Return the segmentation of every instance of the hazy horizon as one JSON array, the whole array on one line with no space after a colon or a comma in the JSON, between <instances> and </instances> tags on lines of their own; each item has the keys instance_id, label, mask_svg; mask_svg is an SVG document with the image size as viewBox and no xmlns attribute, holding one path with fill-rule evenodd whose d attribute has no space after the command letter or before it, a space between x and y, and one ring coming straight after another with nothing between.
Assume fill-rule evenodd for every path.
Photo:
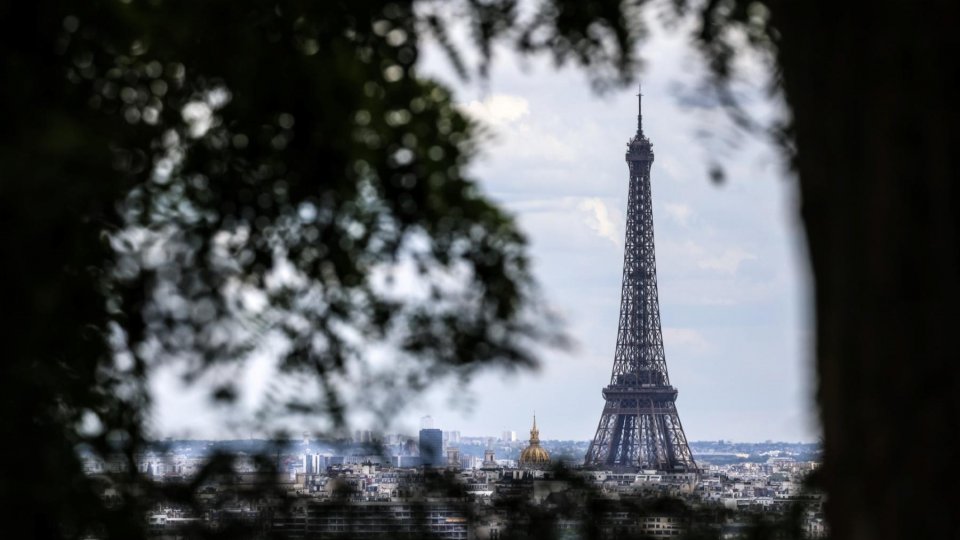
<instances>
[{"instance_id":1,"label":"hazy horizon","mask_svg":"<svg viewBox=\"0 0 960 540\"><path fill-rule=\"evenodd\" d=\"M288 437L279 439L266 437L228 438L176 438L170 437L162 439L156 439L148 440L149 443L174 442L227 442L250 441L303 441L302 436L289 435ZM723 443L735 445L740 444L788 444L817 445L821 441L779 440L740 440L718 439L704 439L702 440L688 440L689 444ZM494 438L498 442L526 443L528 439L518 436L517 441L502 441L491 435L460 434L460 438L475 439ZM540 443L559 442L581 442L588 443L592 439L572 439L540 438ZM310 437L309 441L343 441L347 439L325 438L319 437ZM398 435L415 437L417 433L384 433L384 435ZM351 441L352 444L371 444L357 442Z\"/></svg>"}]
</instances>

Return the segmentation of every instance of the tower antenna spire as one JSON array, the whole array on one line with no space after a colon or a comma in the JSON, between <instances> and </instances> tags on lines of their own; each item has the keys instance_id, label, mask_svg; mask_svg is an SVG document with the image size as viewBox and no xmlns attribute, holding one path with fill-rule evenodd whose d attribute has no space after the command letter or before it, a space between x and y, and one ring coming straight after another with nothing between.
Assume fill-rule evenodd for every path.
<instances>
[{"instance_id":1,"label":"tower antenna spire","mask_svg":"<svg viewBox=\"0 0 960 540\"><path fill-rule=\"evenodd\" d=\"M638 101L637 132L639 135L643 135L642 120L642 85L638 82Z\"/></svg>"}]
</instances>

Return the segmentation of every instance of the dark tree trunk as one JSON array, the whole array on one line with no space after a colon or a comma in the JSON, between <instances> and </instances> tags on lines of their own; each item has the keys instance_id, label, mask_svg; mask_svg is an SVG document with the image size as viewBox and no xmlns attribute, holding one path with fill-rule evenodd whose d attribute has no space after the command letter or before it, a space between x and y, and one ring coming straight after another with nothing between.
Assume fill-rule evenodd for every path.
<instances>
[{"instance_id":1,"label":"dark tree trunk","mask_svg":"<svg viewBox=\"0 0 960 540\"><path fill-rule=\"evenodd\" d=\"M792 111L802 209L815 283L818 395L824 432L824 487L828 495L827 516L833 537L847 539L960 538L960 491L953 486L952 466L960 461L960 344L960 261L958 255L960 136L957 107L960 96L960 27L956 3L895 2L853 3L794 1L775 6L773 24L781 33L778 55L787 100Z\"/></svg>"}]
</instances>

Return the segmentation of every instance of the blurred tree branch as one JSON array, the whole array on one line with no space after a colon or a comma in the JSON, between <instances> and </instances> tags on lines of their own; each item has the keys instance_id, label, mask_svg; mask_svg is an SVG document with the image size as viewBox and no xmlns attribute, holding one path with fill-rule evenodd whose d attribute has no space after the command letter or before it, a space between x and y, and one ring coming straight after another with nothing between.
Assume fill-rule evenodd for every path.
<instances>
[{"instance_id":1,"label":"blurred tree branch","mask_svg":"<svg viewBox=\"0 0 960 540\"><path fill-rule=\"evenodd\" d=\"M534 343L553 341L553 327L539 302L527 265L523 237L510 217L482 195L464 171L477 146L475 124L456 110L449 90L415 71L421 38L436 38L462 74L487 74L496 44L580 66L598 89L628 82L638 65L634 49L645 38L644 2L544 0L526 18L513 0L442 2L166 1L49 1L0 5L3 129L0 133L0 223L5 251L3 306L20 321L4 328L0 431L14 448L3 464L0 503L38 538L78 537L93 529L110 538L142 537L143 485L134 470L116 478L121 497L107 505L81 471L75 445L88 444L104 455L121 452L130 464L144 441L148 373L161 360L185 358L199 375L213 365L237 362L267 336L283 336L282 367L288 373L316 376L320 409L338 424L344 407L331 380L363 358L368 339L392 347L410 362L396 393L421 388L442 373L467 374L482 366L532 367ZM781 92L792 113L787 124L769 127L797 174L815 283L819 375L830 527L841 538L949 537L956 534L956 496L943 488L943 465L954 460L958 380L951 338L958 302L955 119L957 8L951 4L874 3L869 9L821 2L674 0L673 14L700 19L692 38L711 68L714 88L740 125L749 125L727 87L737 55L752 49L773 58L772 92ZM446 30L452 20L466 20L480 61L471 67ZM422 288L392 289L390 274L406 266ZM225 384L215 395L229 400L236 390Z\"/></svg>"}]
</instances>

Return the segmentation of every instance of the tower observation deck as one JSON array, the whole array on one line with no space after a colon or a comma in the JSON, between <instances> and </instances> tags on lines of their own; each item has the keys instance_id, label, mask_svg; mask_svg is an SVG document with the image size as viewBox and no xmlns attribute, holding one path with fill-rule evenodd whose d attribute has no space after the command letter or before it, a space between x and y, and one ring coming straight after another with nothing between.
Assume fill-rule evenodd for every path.
<instances>
[{"instance_id":1,"label":"tower observation deck","mask_svg":"<svg viewBox=\"0 0 960 540\"><path fill-rule=\"evenodd\" d=\"M652 144L643 132L642 119L642 94L638 93L638 114L637 131L627 144L626 159L629 169L629 187L620 314L614 361L610 382L602 391L605 403L596 432L585 457L585 466L621 471L654 470L665 472L689 473L697 471L675 404L678 392L670 383L665 358L659 309L655 254L650 172L654 157Z\"/></svg>"}]
</instances>

